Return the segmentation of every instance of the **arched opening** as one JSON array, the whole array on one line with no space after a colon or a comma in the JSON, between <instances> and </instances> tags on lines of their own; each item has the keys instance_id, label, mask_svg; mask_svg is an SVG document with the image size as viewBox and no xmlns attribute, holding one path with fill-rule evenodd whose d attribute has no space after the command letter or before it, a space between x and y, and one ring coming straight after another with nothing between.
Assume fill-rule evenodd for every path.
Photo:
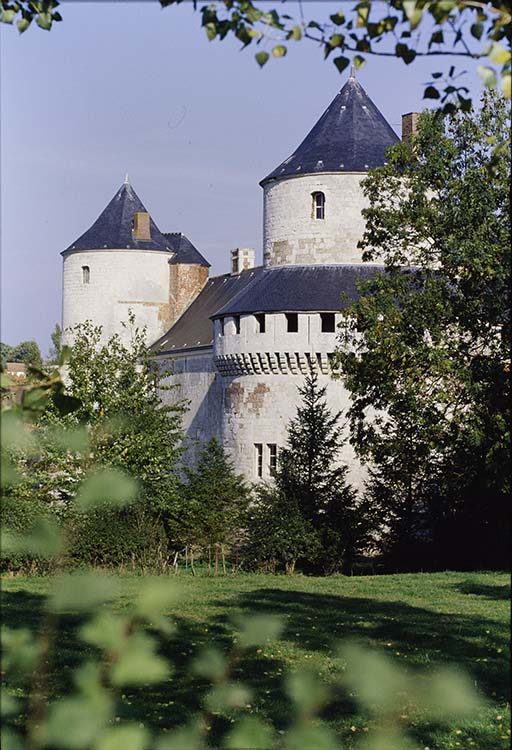
<instances>
[{"instance_id":1,"label":"arched opening","mask_svg":"<svg viewBox=\"0 0 512 750\"><path fill-rule=\"evenodd\" d=\"M82 266L82 283L85 284L89 284L90 282L90 270L89 266Z\"/></svg>"},{"instance_id":2,"label":"arched opening","mask_svg":"<svg viewBox=\"0 0 512 750\"><path fill-rule=\"evenodd\" d=\"M312 192L312 217L315 219L325 219L325 196L323 192L319 191Z\"/></svg>"}]
</instances>

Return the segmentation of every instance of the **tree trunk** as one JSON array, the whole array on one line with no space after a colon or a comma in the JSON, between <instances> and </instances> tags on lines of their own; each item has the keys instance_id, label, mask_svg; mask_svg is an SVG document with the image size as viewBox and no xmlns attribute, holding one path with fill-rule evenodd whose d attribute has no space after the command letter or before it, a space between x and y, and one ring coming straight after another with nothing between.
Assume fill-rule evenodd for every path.
<instances>
[{"instance_id":1,"label":"tree trunk","mask_svg":"<svg viewBox=\"0 0 512 750\"><path fill-rule=\"evenodd\" d=\"M221 545L221 552L222 560L223 574L226 575L225 553L224 549L224 545Z\"/></svg>"},{"instance_id":2,"label":"tree trunk","mask_svg":"<svg viewBox=\"0 0 512 750\"><path fill-rule=\"evenodd\" d=\"M214 566L214 575L217 576L218 574L219 552L218 546L216 543L215 545Z\"/></svg>"},{"instance_id":3,"label":"tree trunk","mask_svg":"<svg viewBox=\"0 0 512 750\"><path fill-rule=\"evenodd\" d=\"M286 575L290 576L293 575L296 562L297 561L294 560L290 561L286 561L285 564Z\"/></svg>"}]
</instances>

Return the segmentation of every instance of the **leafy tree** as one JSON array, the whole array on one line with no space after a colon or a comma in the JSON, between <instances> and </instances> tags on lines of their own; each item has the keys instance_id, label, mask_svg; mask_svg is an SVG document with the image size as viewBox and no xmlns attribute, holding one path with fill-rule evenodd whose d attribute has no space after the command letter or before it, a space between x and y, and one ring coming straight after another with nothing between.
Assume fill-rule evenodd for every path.
<instances>
[{"instance_id":1,"label":"leafy tree","mask_svg":"<svg viewBox=\"0 0 512 750\"><path fill-rule=\"evenodd\" d=\"M53 364L57 364L60 358L61 353L62 349L62 330L59 324L57 323L54 330L51 335L52 344L49 351L49 363Z\"/></svg>"},{"instance_id":2,"label":"leafy tree","mask_svg":"<svg viewBox=\"0 0 512 750\"><path fill-rule=\"evenodd\" d=\"M317 559L327 573L339 570L353 553L353 530L356 513L355 491L346 482L347 467L336 462L343 443L342 430L340 425L341 413L331 414L325 400L326 387L319 387L317 373L306 377L304 385L299 390L303 400L297 411L297 415L289 424L286 446L281 451L275 478L276 486L280 494L286 498L288 503L295 503L305 521L317 532L321 548Z\"/></svg>"},{"instance_id":3,"label":"leafy tree","mask_svg":"<svg viewBox=\"0 0 512 750\"><path fill-rule=\"evenodd\" d=\"M511 59L507 38L510 34L511 22L510 4L500 0L484 3L467 0L389 0L385 7L369 0L362 0L350 8L344 8L329 15L329 19L307 18L304 4L299 3L299 17L288 14L296 10L295 3L287 2L283 13L280 6L273 9L261 1L240 0L223 0L222 2L204 4L200 10L201 22L209 40L221 40L231 35L241 42L244 48L252 44L261 46L254 58L261 67L272 57L281 58L287 54L289 44L308 39L317 44L326 58L330 56L340 73L352 62L356 68L362 67L368 57L396 57L409 66L416 58L444 56L482 60L485 64L479 66L478 71L485 84L495 88L500 82L503 93L510 99L511 85ZM54 22L61 21L57 0L1 0L1 21L11 24L16 20L18 30L23 33L35 19L40 28L49 30ZM446 111L458 106L467 110L470 105L467 88L457 81L460 73L451 65L444 78L444 89L439 89L443 71L435 72L424 93L425 98L440 99ZM183 0L159 0L163 7L180 4Z\"/></svg>"},{"instance_id":4,"label":"leafy tree","mask_svg":"<svg viewBox=\"0 0 512 750\"><path fill-rule=\"evenodd\" d=\"M14 346L3 343L0 344L1 348L1 355L2 367L7 361L14 362L23 363L28 366L32 366L37 368L41 368L42 360L40 350L36 342L32 341L24 341Z\"/></svg>"},{"instance_id":5,"label":"leafy tree","mask_svg":"<svg viewBox=\"0 0 512 750\"><path fill-rule=\"evenodd\" d=\"M213 546L215 550L215 558L217 566L219 548L234 541L237 533L240 529L242 515L249 498L249 489L242 476L236 474L232 462L216 439L212 438L201 451L196 467L192 469L185 466L184 471L186 480L181 491L181 504L173 521L174 535L189 543L204 546Z\"/></svg>"},{"instance_id":6,"label":"leafy tree","mask_svg":"<svg viewBox=\"0 0 512 750\"><path fill-rule=\"evenodd\" d=\"M254 501L248 507L244 525L247 537L243 556L250 565L275 573L279 564L284 566L287 574L291 575L294 571L298 559L307 560L315 559L318 555L320 542L318 533L310 522L303 516L295 498L286 495L274 486L262 485L256 488Z\"/></svg>"},{"instance_id":7,"label":"leafy tree","mask_svg":"<svg viewBox=\"0 0 512 750\"><path fill-rule=\"evenodd\" d=\"M370 173L363 185L371 206L364 212L367 223L362 243L365 261L383 260L386 270L360 286L361 298L345 310L345 328L337 359L353 400L350 416L352 439L361 456L375 464L371 493L386 508L390 545L418 551L418 541L434 543L428 554L435 565L502 565L507 524L506 499L510 484L509 359L510 216L509 212L510 160L496 159L492 149L508 139L509 115L505 100L486 94L480 111L440 118L428 113L422 114L417 135L408 143L399 143L388 151L388 164ZM494 180L488 179L491 162L494 166Z\"/></svg>"}]
</instances>

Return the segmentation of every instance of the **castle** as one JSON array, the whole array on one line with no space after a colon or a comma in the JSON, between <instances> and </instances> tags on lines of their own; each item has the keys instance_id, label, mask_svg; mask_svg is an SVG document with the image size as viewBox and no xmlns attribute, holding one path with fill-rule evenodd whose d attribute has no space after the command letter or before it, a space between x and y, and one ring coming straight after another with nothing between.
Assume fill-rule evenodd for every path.
<instances>
[{"instance_id":1,"label":"castle","mask_svg":"<svg viewBox=\"0 0 512 750\"><path fill-rule=\"evenodd\" d=\"M363 264L357 244L364 230L363 208L367 205L360 183L370 169L385 164L385 149L400 140L351 72L347 82L294 153L260 182L264 192L263 266L255 266L255 251L246 247L231 250L231 273L209 278L209 263L183 234L161 232L127 180L90 229L63 252L63 329L88 319L102 326L106 339L114 332L127 335L122 325L131 309L139 326L147 326L149 348L161 371L172 366L174 389L161 391L162 400L186 400L190 406L184 421L189 461L193 462L199 446L215 435L233 458L236 469L252 481L271 478L290 421L300 400L298 389L307 373L317 371L321 385L326 385L328 402L333 411L347 410L350 399L341 382L331 379L331 360L335 351L342 306L356 297L356 282L380 271L379 266ZM340 459L349 465L349 477L356 486L362 482L363 470L348 443ZM403 138L407 137L415 126L415 112L403 116Z\"/></svg>"}]
</instances>

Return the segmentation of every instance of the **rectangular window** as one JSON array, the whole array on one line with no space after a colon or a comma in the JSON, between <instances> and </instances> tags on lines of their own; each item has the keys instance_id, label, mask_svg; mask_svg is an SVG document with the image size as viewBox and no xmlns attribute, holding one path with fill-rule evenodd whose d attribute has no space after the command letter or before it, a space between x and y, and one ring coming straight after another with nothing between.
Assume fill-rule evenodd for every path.
<instances>
[{"instance_id":1,"label":"rectangular window","mask_svg":"<svg viewBox=\"0 0 512 750\"><path fill-rule=\"evenodd\" d=\"M266 329L266 325L265 314L256 314L255 317L257 325L257 329L256 329L258 333L265 333Z\"/></svg>"},{"instance_id":2,"label":"rectangular window","mask_svg":"<svg viewBox=\"0 0 512 750\"><path fill-rule=\"evenodd\" d=\"M263 444L255 443L255 449L256 453L255 458L256 465L255 466L256 472L256 476L260 479L263 475Z\"/></svg>"},{"instance_id":3,"label":"rectangular window","mask_svg":"<svg viewBox=\"0 0 512 750\"><path fill-rule=\"evenodd\" d=\"M298 332L298 313L286 313L287 327L287 332L294 332L292 333Z\"/></svg>"},{"instance_id":4,"label":"rectangular window","mask_svg":"<svg viewBox=\"0 0 512 750\"><path fill-rule=\"evenodd\" d=\"M85 284L89 284L90 282L90 270L89 266L82 266L82 283Z\"/></svg>"},{"instance_id":5,"label":"rectangular window","mask_svg":"<svg viewBox=\"0 0 512 750\"><path fill-rule=\"evenodd\" d=\"M233 321L234 319L235 333L236 334L240 334L240 316L234 316Z\"/></svg>"},{"instance_id":6,"label":"rectangular window","mask_svg":"<svg viewBox=\"0 0 512 750\"><path fill-rule=\"evenodd\" d=\"M277 467L277 444L269 444L267 445L269 452L269 471L271 476L275 475Z\"/></svg>"},{"instance_id":7,"label":"rectangular window","mask_svg":"<svg viewBox=\"0 0 512 750\"><path fill-rule=\"evenodd\" d=\"M331 333L335 332L335 313L321 313L321 332L327 332Z\"/></svg>"},{"instance_id":8,"label":"rectangular window","mask_svg":"<svg viewBox=\"0 0 512 750\"><path fill-rule=\"evenodd\" d=\"M224 318L220 318L219 320L220 334L222 336L224 336Z\"/></svg>"}]
</instances>

